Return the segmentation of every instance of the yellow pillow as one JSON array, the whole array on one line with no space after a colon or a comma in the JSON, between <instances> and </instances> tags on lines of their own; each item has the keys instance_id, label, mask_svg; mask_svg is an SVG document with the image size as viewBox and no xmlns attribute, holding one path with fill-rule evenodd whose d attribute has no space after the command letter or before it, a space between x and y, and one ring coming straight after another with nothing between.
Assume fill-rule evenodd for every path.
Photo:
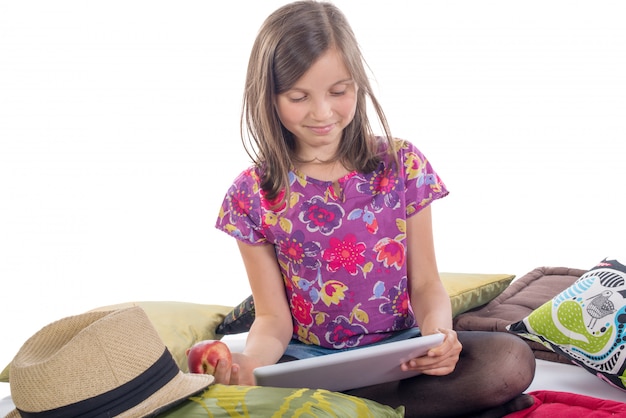
<instances>
[{"instance_id":1,"label":"yellow pillow","mask_svg":"<svg viewBox=\"0 0 626 418\"><path fill-rule=\"evenodd\" d=\"M472 309L484 305L496 297L506 289L515 277L515 275L505 274L451 273L440 272L440 277L450 297L452 308L452 314L455 316Z\"/></svg>"},{"instance_id":2,"label":"yellow pillow","mask_svg":"<svg viewBox=\"0 0 626 418\"><path fill-rule=\"evenodd\" d=\"M170 351L179 368L184 372L188 371L187 361L185 351L196 342L208 339L218 339L215 329L223 320L226 314L231 311L233 307L218 305L209 305L170 301L138 301L100 307L92 310L96 311L120 309L133 306L140 306L146 313L163 341ZM9 382L9 364L0 374L0 382Z\"/></svg>"},{"instance_id":3,"label":"yellow pillow","mask_svg":"<svg viewBox=\"0 0 626 418\"><path fill-rule=\"evenodd\" d=\"M225 317L234 308L218 305L206 305L181 302L154 301L132 302L98 308L95 310L107 310L138 305L144 309L179 366L184 372L188 372L185 350L199 340L221 338L215 332L216 327L221 324ZM450 297L453 316L483 305L487 303L500 294L514 279L515 275L505 274L452 273L441 272L440 277ZM0 374L0 382L9 382L9 365Z\"/></svg>"},{"instance_id":4,"label":"yellow pillow","mask_svg":"<svg viewBox=\"0 0 626 418\"><path fill-rule=\"evenodd\" d=\"M487 303L504 291L516 275L504 274L453 273L439 272L440 277L451 299L452 312L454 316ZM217 333L223 335L247 332L254 321L255 311L253 297L249 296L231 311L217 329Z\"/></svg>"},{"instance_id":5,"label":"yellow pillow","mask_svg":"<svg viewBox=\"0 0 626 418\"><path fill-rule=\"evenodd\" d=\"M140 302L131 302L101 307L93 310L105 310L120 309L133 306L139 306L144 310L156 329L161 338L170 351L179 368L184 372L188 372L187 360L185 351L196 342L209 339L218 339L214 329L223 321L226 314L231 311L232 307L217 305L210 305L171 301L142 301Z\"/></svg>"}]
</instances>

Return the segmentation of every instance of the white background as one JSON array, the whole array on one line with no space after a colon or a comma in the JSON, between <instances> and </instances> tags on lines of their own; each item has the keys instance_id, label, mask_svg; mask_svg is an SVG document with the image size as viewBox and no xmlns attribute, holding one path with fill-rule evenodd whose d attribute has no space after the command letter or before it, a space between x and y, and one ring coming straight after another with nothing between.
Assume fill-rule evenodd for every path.
<instances>
[{"instance_id":1,"label":"white background","mask_svg":"<svg viewBox=\"0 0 626 418\"><path fill-rule=\"evenodd\" d=\"M213 228L226 187L249 162L240 143L238 124L244 74L250 48L262 20L284 1L243 2L181 1L62 1L0 2L0 337L0 369L9 362L26 338L51 321L106 304L138 300L169 300L234 305L250 293L234 240ZM428 156L452 193L434 204L434 223L440 271L524 274L539 266L590 268L605 256L624 258L624 201L626 118L626 4L620 1L386 1L344 1L335 1L349 17L373 73L375 85L395 135L412 140ZM0 396L8 392L8 385L0 385Z\"/></svg>"}]
</instances>

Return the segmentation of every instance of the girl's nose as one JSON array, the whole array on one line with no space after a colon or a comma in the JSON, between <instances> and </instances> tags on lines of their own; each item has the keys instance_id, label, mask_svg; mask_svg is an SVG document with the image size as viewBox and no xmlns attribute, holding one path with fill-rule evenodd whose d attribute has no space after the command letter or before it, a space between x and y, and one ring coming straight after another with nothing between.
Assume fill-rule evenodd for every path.
<instances>
[{"instance_id":1,"label":"girl's nose","mask_svg":"<svg viewBox=\"0 0 626 418\"><path fill-rule=\"evenodd\" d=\"M324 99L319 99L321 100L314 101L311 108L310 112L311 116L314 120L323 121L329 119L332 114L332 109L329 101Z\"/></svg>"}]
</instances>

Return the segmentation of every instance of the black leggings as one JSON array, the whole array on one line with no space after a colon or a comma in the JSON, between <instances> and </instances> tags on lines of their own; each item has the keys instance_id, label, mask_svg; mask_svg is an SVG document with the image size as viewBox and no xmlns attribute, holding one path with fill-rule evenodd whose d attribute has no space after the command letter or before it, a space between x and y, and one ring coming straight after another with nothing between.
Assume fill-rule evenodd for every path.
<instances>
[{"instance_id":1,"label":"black leggings","mask_svg":"<svg viewBox=\"0 0 626 418\"><path fill-rule=\"evenodd\" d=\"M405 406L406 417L501 417L514 411L528 407L532 404L532 398L527 395L520 396L528 387L534 378L535 360L532 350L521 338L504 332L489 332L467 331L458 333L459 340L463 346L459 362L451 374L444 376L420 375L400 381L351 390L344 393L373 400L392 407Z\"/></svg>"}]
</instances>

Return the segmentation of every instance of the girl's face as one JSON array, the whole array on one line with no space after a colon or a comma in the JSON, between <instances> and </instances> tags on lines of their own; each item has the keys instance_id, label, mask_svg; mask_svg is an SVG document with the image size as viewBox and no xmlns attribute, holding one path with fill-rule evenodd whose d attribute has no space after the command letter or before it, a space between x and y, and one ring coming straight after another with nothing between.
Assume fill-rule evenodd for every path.
<instances>
[{"instance_id":1,"label":"girl's face","mask_svg":"<svg viewBox=\"0 0 626 418\"><path fill-rule=\"evenodd\" d=\"M356 109L358 88L345 65L342 56L332 47L322 55L294 85L291 89L277 96L276 105L278 116L285 128L291 132L296 138L296 152L299 157L306 160L316 158L325 159L333 156L340 142L343 129L352 121Z\"/></svg>"}]
</instances>

